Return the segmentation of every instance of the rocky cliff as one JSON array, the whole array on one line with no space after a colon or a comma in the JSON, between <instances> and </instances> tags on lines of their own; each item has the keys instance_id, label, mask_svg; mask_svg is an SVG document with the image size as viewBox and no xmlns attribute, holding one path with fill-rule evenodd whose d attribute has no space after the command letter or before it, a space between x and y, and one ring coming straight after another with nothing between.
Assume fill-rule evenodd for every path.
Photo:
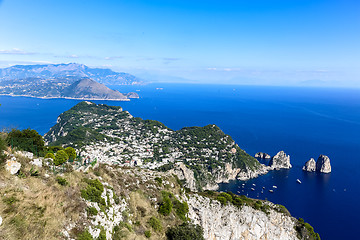
<instances>
[{"instance_id":1,"label":"rocky cliff","mask_svg":"<svg viewBox=\"0 0 360 240\"><path fill-rule=\"evenodd\" d=\"M269 163L269 166L273 169L288 169L292 167L292 166L290 163L290 156L285 153L284 151L281 151L276 154L276 155L272 157Z\"/></svg>"},{"instance_id":2,"label":"rocky cliff","mask_svg":"<svg viewBox=\"0 0 360 240\"><path fill-rule=\"evenodd\" d=\"M295 227L297 223L296 219L283 213L281 213L269 208L268 212L266 213L246 205L240 208L230 204L224 205L217 201L212 201L211 199L197 195L190 195L187 201L189 206L189 217L194 223L202 226L204 230L204 236L206 240L235 240L246 239L250 240L267 239L275 240L276 239L298 239L297 233ZM266 202L262 204L269 204L272 208L276 205Z\"/></svg>"},{"instance_id":3,"label":"rocky cliff","mask_svg":"<svg viewBox=\"0 0 360 240\"><path fill-rule=\"evenodd\" d=\"M72 164L66 164L64 173L62 167L54 168L51 164L51 159L36 158L32 156L18 152L13 154L7 153L8 158L13 158L22 165L18 175L12 175L4 166L0 164L0 239L14 240L25 239L144 239L175 239L168 236L171 229L178 234L183 234L181 226L185 223L197 228L189 227L188 230L198 235L194 239L218 240L263 239L319 239L310 226L290 216L289 212L282 206L229 193L221 193L209 191L197 193L187 192L183 189L176 178L169 172L159 172L145 169L124 167L102 164L86 167L86 172ZM187 174L186 166L181 163L179 167ZM34 166L34 162L42 163ZM58 172L56 176L53 171Z\"/></svg>"},{"instance_id":4,"label":"rocky cliff","mask_svg":"<svg viewBox=\"0 0 360 240\"><path fill-rule=\"evenodd\" d=\"M269 154L261 152L259 152L255 154L256 159L257 158L266 159L270 159L271 157Z\"/></svg>"},{"instance_id":5,"label":"rocky cliff","mask_svg":"<svg viewBox=\"0 0 360 240\"><path fill-rule=\"evenodd\" d=\"M331 166L329 157L325 155L320 155L316 163L316 171L323 173L330 173L331 171Z\"/></svg>"},{"instance_id":6,"label":"rocky cliff","mask_svg":"<svg viewBox=\"0 0 360 240\"><path fill-rule=\"evenodd\" d=\"M309 158L311 159L307 161L303 167L302 170L310 172L315 172L316 170L316 163L314 159L313 158Z\"/></svg>"}]
</instances>

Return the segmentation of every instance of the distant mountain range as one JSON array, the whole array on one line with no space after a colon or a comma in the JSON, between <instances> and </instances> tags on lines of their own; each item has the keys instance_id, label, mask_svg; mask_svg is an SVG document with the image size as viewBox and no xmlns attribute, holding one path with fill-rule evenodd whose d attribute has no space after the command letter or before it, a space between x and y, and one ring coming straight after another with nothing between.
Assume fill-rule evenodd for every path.
<instances>
[{"instance_id":1,"label":"distant mountain range","mask_svg":"<svg viewBox=\"0 0 360 240\"><path fill-rule=\"evenodd\" d=\"M142 80L130 74L121 72L115 72L109 69L95 68L90 68L85 65L81 64L73 63L67 64L60 64L38 65L16 65L11 67L0 69L0 80L15 80L31 78L51 79L62 78L89 78L106 85L126 85L139 84L143 82Z\"/></svg>"},{"instance_id":2,"label":"distant mountain range","mask_svg":"<svg viewBox=\"0 0 360 240\"><path fill-rule=\"evenodd\" d=\"M104 85L122 85L139 84L143 82L134 76L127 73L118 73L108 69L90 68L81 64L72 63L68 64L34 65L18 65L7 68L0 69L0 95L26 96L48 98L71 98L92 100L97 99L126 100L130 98L138 98L137 93L132 93L124 94L111 89Z\"/></svg>"}]
</instances>

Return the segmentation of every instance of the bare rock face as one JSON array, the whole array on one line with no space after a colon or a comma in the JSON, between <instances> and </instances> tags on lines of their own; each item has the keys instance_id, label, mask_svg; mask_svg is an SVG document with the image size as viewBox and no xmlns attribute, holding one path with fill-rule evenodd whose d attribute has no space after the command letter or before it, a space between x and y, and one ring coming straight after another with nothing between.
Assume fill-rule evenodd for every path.
<instances>
[{"instance_id":1,"label":"bare rock face","mask_svg":"<svg viewBox=\"0 0 360 240\"><path fill-rule=\"evenodd\" d=\"M315 158L309 158L311 159L307 161L303 167L302 170L310 172L315 172L316 170L316 163L314 159Z\"/></svg>"},{"instance_id":2,"label":"bare rock face","mask_svg":"<svg viewBox=\"0 0 360 240\"><path fill-rule=\"evenodd\" d=\"M329 157L325 155L320 155L316 163L316 171L323 173L329 173L331 172L331 168L330 161Z\"/></svg>"},{"instance_id":3,"label":"bare rock face","mask_svg":"<svg viewBox=\"0 0 360 240\"><path fill-rule=\"evenodd\" d=\"M15 157L14 156L11 160L7 160L6 163L6 167L5 165L6 170L10 172L10 174L14 175L15 174L20 170L21 166L21 164L20 163L16 161Z\"/></svg>"},{"instance_id":4,"label":"bare rock face","mask_svg":"<svg viewBox=\"0 0 360 240\"><path fill-rule=\"evenodd\" d=\"M257 158L266 159L270 159L271 157L269 154L261 152L259 152L255 154L256 159Z\"/></svg>"},{"instance_id":5,"label":"bare rock face","mask_svg":"<svg viewBox=\"0 0 360 240\"><path fill-rule=\"evenodd\" d=\"M185 180L185 187L189 188L190 190L195 192L197 191L195 178L194 177L194 172L188 168L186 167L184 163L181 162L176 164L175 168L173 173L177 175L180 180Z\"/></svg>"},{"instance_id":6,"label":"bare rock face","mask_svg":"<svg viewBox=\"0 0 360 240\"><path fill-rule=\"evenodd\" d=\"M281 169L281 168L285 169L289 169L293 166L290 163L290 156L285 153L284 151L281 151L276 154L276 155L272 157L269 163L269 166L274 169Z\"/></svg>"},{"instance_id":7,"label":"bare rock face","mask_svg":"<svg viewBox=\"0 0 360 240\"><path fill-rule=\"evenodd\" d=\"M259 210L256 210L248 206L243 206L242 208L238 208L230 204L223 206L218 201L203 197L199 195L190 195L187 201L189 208L189 217L193 223L201 225L204 231L204 238L207 240L234 240L245 239L249 240L266 239L285 239L289 240L293 239L297 239L297 233L294 227L295 219L275 211L271 209L268 215Z\"/></svg>"}]
</instances>

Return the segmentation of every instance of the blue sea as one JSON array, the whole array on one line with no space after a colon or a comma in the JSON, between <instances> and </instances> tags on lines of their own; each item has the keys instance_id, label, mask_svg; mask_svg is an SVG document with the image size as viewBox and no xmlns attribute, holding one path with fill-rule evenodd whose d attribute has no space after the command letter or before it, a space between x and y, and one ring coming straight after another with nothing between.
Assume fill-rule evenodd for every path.
<instances>
[{"instance_id":1,"label":"blue sea","mask_svg":"<svg viewBox=\"0 0 360 240\"><path fill-rule=\"evenodd\" d=\"M273 202L286 206L293 216L303 218L313 226L323 239L356 239L360 233L359 223L360 209L360 89L308 88L212 85L168 84L156 83L143 86L129 86L117 87L121 92L137 91L141 98L128 102L98 101L94 102L121 106L136 117L158 120L174 130L187 126L203 126L209 124L216 124L227 134L231 135L241 148L253 156L258 150L273 155L282 149L291 156L292 169L288 170L273 171L263 176L247 181L232 181L227 184L221 184L220 190L243 194L255 198L267 199ZM75 100L55 99L39 99L33 98L0 96L0 128L33 128L43 135L56 123L57 116L80 101ZM305 173L301 169L304 163L312 157L316 160L321 153L327 155L331 158L332 174ZM278 186L272 194L268 191L274 185ZM251 191L252 184L256 184L255 191ZM295 179L300 179L302 184L297 183ZM262 187L266 190L261 194ZM245 182L245 188L240 187Z\"/></svg>"}]
</instances>

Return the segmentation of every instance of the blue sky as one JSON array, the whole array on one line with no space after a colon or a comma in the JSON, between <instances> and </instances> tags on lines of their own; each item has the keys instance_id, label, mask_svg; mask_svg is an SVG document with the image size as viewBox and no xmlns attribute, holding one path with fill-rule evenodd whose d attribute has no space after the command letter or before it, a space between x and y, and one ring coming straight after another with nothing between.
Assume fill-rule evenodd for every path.
<instances>
[{"instance_id":1,"label":"blue sky","mask_svg":"<svg viewBox=\"0 0 360 240\"><path fill-rule=\"evenodd\" d=\"M184 81L218 83L274 85L289 85L318 84L326 86L360 86L360 2L355 0L250 0L246 1L184 0L165 1L159 0L146 1L134 0L103 1L81 0L72 1L26 0L0 0L0 68L16 64L59 63L77 62L96 67L108 67L117 71L123 71L154 80Z\"/></svg>"}]
</instances>

